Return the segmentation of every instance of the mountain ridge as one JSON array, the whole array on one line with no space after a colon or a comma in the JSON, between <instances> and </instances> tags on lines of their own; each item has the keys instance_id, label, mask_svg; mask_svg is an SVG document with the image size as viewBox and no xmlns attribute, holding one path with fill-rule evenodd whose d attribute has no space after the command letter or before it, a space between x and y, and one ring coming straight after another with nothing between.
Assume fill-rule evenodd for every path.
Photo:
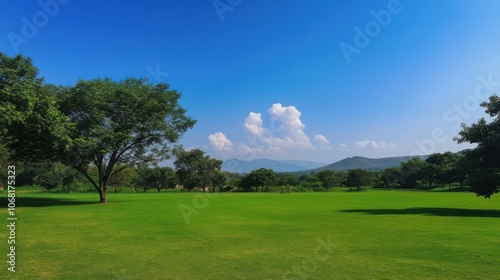
<instances>
[{"instance_id":1,"label":"mountain ridge","mask_svg":"<svg viewBox=\"0 0 500 280\"><path fill-rule=\"evenodd\" d=\"M242 173L247 173L260 168L265 168L272 169L276 172L302 172L306 171L311 172L315 172L328 169L338 171L345 171L359 168L372 171L383 170L387 168L399 166L402 163L416 157L423 159L427 158L429 156L406 156L392 157L376 158L376 159L359 156L355 156L346 158L330 164L301 160L284 160L258 159L250 160L248 161L236 159L231 159L223 162L222 169L224 171Z\"/></svg>"},{"instance_id":2,"label":"mountain ridge","mask_svg":"<svg viewBox=\"0 0 500 280\"><path fill-rule=\"evenodd\" d=\"M327 170L344 171L359 168L372 171L377 171L386 169L392 167L397 167L403 162L409 161L411 159L417 157L425 160L428 156L406 156L392 157L376 158L376 159L358 156L350 157L344 159L322 167L318 168L313 171Z\"/></svg>"}]
</instances>

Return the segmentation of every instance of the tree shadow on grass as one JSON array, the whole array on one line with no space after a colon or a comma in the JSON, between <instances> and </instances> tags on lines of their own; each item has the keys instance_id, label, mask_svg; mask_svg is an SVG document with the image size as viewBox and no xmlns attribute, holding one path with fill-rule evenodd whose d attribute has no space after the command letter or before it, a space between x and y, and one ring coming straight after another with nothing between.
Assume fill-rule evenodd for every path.
<instances>
[{"instance_id":1,"label":"tree shadow on grass","mask_svg":"<svg viewBox=\"0 0 500 280\"><path fill-rule=\"evenodd\" d=\"M375 215L405 215L409 214L416 215L439 216L460 217L481 217L496 218L500 218L500 210L467 209L459 208L439 208L421 207L416 208L396 209L350 209L340 210L341 212L352 213L363 213Z\"/></svg>"},{"instance_id":2,"label":"tree shadow on grass","mask_svg":"<svg viewBox=\"0 0 500 280\"><path fill-rule=\"evenodd\" d=\"M38 207L61 206L74 206L79 205L98 204L98 201L86 201L71 199L61 198L27 197L17 196L15 202L15 206L20 208L21 207ZM8 208L8 201L5 203L1 203L0 208Z\"/></svg>"}]
</instances>

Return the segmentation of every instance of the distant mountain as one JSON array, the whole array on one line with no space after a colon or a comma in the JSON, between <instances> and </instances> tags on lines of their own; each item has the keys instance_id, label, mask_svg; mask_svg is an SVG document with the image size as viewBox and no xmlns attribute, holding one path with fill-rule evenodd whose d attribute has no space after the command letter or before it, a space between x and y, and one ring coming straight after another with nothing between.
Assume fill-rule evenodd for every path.
<instances>
[{"instance_id":1,"label":"distant mountain","mask_svg":"<svg viewBox=\"0 0 500 280\"><path fill-rule=\"evenodd\" d=\"M400 163L405 162L415 157L418 157L425 160L428 156L412 156L392 157L373 159L359 156L355 156L341 160L332 164L315 169L314 171L329 170L337 170L335 171L344 170L348 170L355 169L359 168L367 170L383 170L392 167L396 167L400 165Z\"/></svg>"},{"instance_id":2,"label":"distant mountain","mask_svg":"<svg viewBox=\"0 0 500 280\"><path fill-rule=\"evenodd\" d=\"M326 165L327 165L327 163L323 163L315 162L300 160L284 160L283 162L303 167L306 169L314 169L322 167Z\"/></svg>"},{"instance_id":3,"label":"distant mountain","mask_svg":"<svg viewBox=\"0 0 500 280\"><path fill-rule=\"evenodd\" d=\"M288 160L282 161L267 159L258 159L247 161L235 159L228 160L223 162L222 167L223 171L242 173L247 173L260 168L265 168L272 169L276 172L286 172L303 173L316 172L327 169L339 171L342 170L344 171L359 168L372 171L381 170L392 167L396 167L400 165L400 163L405 162L415 157L420 157L421 159L425 159L429 156L412 156L390 157L375 159L357 156L341 160L337 162L330 164L299 160Z\"/></svg>"},{"instance_id":4,"label":"distant mountain","mask_svg":"<svg viewBox=\"0 0 500 280\"><path fill-rule=\"evenodd\" d=\"M326 165L326 163L321 163L308 161L298 160L288 160L282 161L267 159L258 159L247 161L236 159L232 159L223 162L222 167L223 171L243 173L248 173L254 170L261 168L265 168L272 169L276 172L294 172L301 171L318 168Z\"/></svg>"}]
</instances>

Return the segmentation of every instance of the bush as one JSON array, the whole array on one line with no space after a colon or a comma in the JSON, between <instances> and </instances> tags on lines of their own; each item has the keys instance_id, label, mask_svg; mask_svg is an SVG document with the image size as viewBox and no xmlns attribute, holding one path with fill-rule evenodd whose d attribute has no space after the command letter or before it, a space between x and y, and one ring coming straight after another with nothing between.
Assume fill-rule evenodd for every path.
<instances>
[{"instance_id":1,"label":"bush","mask_svg":"<svg viewBox=\"0 0 500 280\"><path fill-rule=\"evenodd\" d=\"M220 186L220 191L223 192L231 192L236 190L238 188L234 188L233 186L227 185L229 186L221 187Z\"/></svg>"},{"instance_id":2,"label":"bush","mask_svg":"<svg viewBox=\"0 0 500 280\"><path fill-rule=\"evenodd\" d=\"M305 187L298 185L300 186L292 186L290 189L291 192L307 192L307 189Z\"/></svg>"},{"instance_id":3,"label":"bush","mask_svg":"<svg viewBox=\"0 0 500 280\"><path fill-rule=\"evenodd\" d=\"M313 191L316 192L324 192L327 190L322 186L315 186L314 188L313 186Z\"/></svg>"},{"instance_id":4,"label":"bush","mask_svg":"<svg viewBox=\"0 0 500 280\"><path fill-rule=\"evenodd\" d=\"M91 193L96 192L96 190L93 186L92 184L88 183L75 182L70 188L70 192L85 193ZM108 193L110 190L111 189L108 189Z\"/></svg>"},{"instance_id":5,"label":"bush","mask_svg":"<svg viewBox=\"0 0 500 280\"><path fill-rule=\"evenodd\" d=\"M325 191L325 190L321 182L303 182L302 181L301 186L310 191L320 192Z\"/></svg>"}]
</instances>

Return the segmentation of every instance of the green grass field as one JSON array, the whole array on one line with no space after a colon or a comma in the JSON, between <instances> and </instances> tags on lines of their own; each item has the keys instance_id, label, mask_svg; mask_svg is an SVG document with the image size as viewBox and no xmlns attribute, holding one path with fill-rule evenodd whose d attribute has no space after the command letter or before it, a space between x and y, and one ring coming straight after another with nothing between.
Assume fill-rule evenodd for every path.
<instances>
[{"instance_id":1,"label":"green grass field","mask_svg":"<svg viewBox=\"0 0 500 280\"><path fill-rule=\"evenodd\" d=\"M109 194L109 204L97 204L98 194L48 194L18 193L16 240L16 273L7 272L7 229L3 225L0 234L2 246L2 279L500 279L500 195L495 195L490 199L477 198L472 193L374 190L362 192L302 193L279 194L275 193L229 193L217 194L167 193ZM6 205L2 201L1 216L6 225ZM191 214L186 220L180 209Z\"/></svg>"}]
</instances>

